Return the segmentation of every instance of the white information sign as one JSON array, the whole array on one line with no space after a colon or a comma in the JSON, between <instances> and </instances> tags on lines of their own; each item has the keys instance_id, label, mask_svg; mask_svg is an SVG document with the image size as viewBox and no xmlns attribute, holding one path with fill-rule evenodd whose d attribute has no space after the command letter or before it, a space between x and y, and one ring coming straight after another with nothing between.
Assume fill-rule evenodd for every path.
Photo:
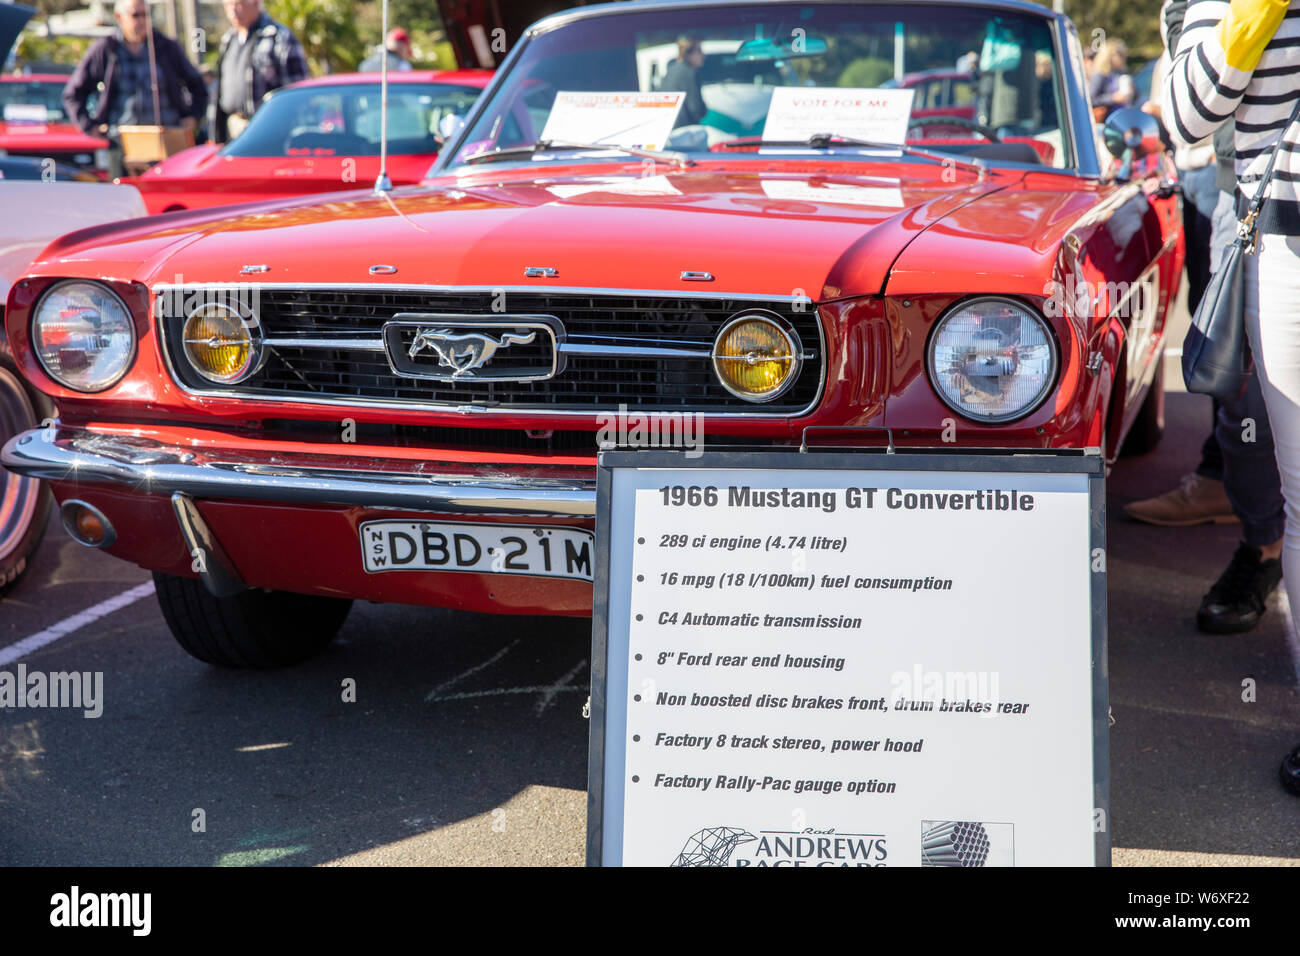
<instances>
[{"instance_id":1,"label":"white information sign","mask_svg":"<svg viewBox=\"0 0 1300 956\"><path fill-rule=\"evenodd\" d=\"M662 149L672 130L685 94L680 92L574 92L561 91L557 95L540 139L553 141L598 144L648 149Z\"/></svg>"},{"instance_id":2,"label":"white information sign","mask_svg":"<svg viewBox=\"0 0 1300 956\"><path fill-rule=\"evenodd\" d=\"M593 678L593 803L593 861L607 865L820 866L1004 866L1089 865L1105 861L1105 690L1099 663L1104 642L1094 638L1095 601L1104 600L1104 566L1094 514L1100 507L1100 460L1077 455L1060 470L1026 470L1025 464L1000 472L996 456L980 456L978 470L947 464L962 456L759 455L767 459L852 458L853 467L712 467L707 453L701 467L613 467L604 475Z\"/></svg>"},{"instance_id":3,"label":"white information sign","mask_svg":"<svg viewBox=\"0 0 1300 956\"><path fill-rule=\"evenodd\" d=\"M804 141L815 135L828 134L892 144L904 144L914 92L908 89L777 87L773 93L763 133L763 139L782 141Z\"/></svg>"}]
</instances>

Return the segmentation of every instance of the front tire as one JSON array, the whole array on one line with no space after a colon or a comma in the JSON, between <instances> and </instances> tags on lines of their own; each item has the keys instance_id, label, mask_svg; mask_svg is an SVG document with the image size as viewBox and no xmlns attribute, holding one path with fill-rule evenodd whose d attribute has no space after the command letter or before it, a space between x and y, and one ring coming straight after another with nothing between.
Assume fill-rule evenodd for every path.
<instances>
[{"instance_id":1,"label":"front tire","mask_svg":"<svg viewBox=\"0 0 1300 956\"><path fill-rule=\"evenodd\" d=\"M1155 375L1148 390L1138 415L1125 438L1120 453L1122 457L1132 457L1148 453L1157 447L1163 434L1165 423L1165 393L1164 389L1165 369L1164 353L1162 349Z\"/></svg>"},{"instance_id":2,"label":"front tire","mask_svg":"<svg viewBox=\"0 0 1300 956\"><path fill-rule=\"evenodd\" d=\"M41 543L53 503L53 496L47 484L36 479L20 476L0 469L0 597L6 594L27 570L31 558ZM28 388L19 376L5 342L0 335L0 447L18 433L37 427L52 414L52 407L46 397Z\"/></svg>"},{"instance_id":3,"label":"front tire","mask_svg":"<svg viewBox=\"0 0 1300 956\"><path fill-rule=\"evenodd\" d=\"M186 652L202 662L233 669L268 669L288 666L308 660L322 652L336 636L351 608L351 600L254 589L221 599L211 595L201 581L157 572L153 574L159 604L172 635Z\"/></svg>"}]
</instances>

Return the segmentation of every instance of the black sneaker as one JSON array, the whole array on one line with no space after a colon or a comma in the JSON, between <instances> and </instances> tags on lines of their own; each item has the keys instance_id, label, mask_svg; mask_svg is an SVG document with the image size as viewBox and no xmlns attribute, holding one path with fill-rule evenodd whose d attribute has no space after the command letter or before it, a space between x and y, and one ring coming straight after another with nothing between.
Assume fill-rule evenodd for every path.
<instances>
[{"instance_id":1,"label":"black sneaker","mask_svg":"<svg viewBox=\"0 0 1300 956\"><path fill-rule=\"evenodd\" d=\"M1261 560L1261 550L1241 542L1228 566L1203 599L1197 614L1197 626L1204 631L1221 634L1245 632L1253 628L1264 612L1266 599L1279 583L1282 576L1281 562L1277 559Z\"/></svg>"}]
</instances>

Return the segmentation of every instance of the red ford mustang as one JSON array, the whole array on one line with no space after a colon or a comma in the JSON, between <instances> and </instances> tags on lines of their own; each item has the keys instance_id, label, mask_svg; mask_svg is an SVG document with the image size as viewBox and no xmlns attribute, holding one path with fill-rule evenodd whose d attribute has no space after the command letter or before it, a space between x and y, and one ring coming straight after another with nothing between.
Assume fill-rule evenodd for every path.
<instances>
[{"instance_id":1,"label":"red ford mustang","mask_svg":"<svg viewBox=\"0 0 1300 956\"><path fill-rule=\"evenodd\" d=\"M139 177L122 179L140 190L151 213L284 198L370 186L379 172L380 134L380 81L378 73L332 75L306 80L274 92L254 116L248 128L237 139L223 146L199 145L176 154ZM427 172L440 147L450 117L464 117L493 74L487 70L407 71L390 74L388 174L395 185L417 184Z\"/></svg>"},{"instance_id":2,"label":"red ford mustang","mask_svg":"<svg viewBox=\"0 0 1300 956\"><path fill-rule=\"evenodd\" d=\"M0 75L0 154L53 159L58 163L92 171L102 179L106 178L108 141L100 137L85 134L66 116L61 98L67 77L54 74L31 74L27 75Z\"/></svg>"},{"instance_id":3,"label":"red ford mustang","mask_svg":"<svg viewBox=\"0 0 1300 956\"><path fill-rule=\"evenodd\" d=\"M812 3L671 2L587 7L543 20L527 33L421 185L380 195L353 194L238 210L195 211L72 234L51 245L9 295L6 324L20 370L59 406L57 425L20 434L3 447L4 467L51 481L72 537L154 571L164 615L180 644L200 659L228 666L267 666L302 659L328 644L353 598L520 614L590 614L596 439L614 414L693 424L706 445L798 443L809 426L888 426L900 445L1046 448L1151 444L1160 433L1163 330L1183 262L1178 202L1154 119L1130 110L1101 132L1090 119L1077 34L1067 18L1020 0ZM902 73L945 68L972 50L980 54L977 116L965 138L924 139L905 90L848 88L841 78L880 74L874 60ZM736 62L783 64L753 71L755 90L694 104L690 64L650 73L644 61L683 35L725 44Z\"/></svg>"}]
</instances>

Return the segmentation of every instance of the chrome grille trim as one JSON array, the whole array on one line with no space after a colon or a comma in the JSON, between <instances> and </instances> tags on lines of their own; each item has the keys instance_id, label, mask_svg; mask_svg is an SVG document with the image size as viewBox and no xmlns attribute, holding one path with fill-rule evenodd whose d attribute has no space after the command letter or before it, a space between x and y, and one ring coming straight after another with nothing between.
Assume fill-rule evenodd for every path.
<instances>
[{"instance_id":1,"label":"chrome grille trim","mask_svg":"<svg viewBox=\"0 0 1300 956\"><path fill-rule=\"evenodd\" d=\"M571 306L583 315L600 314L605 299L610 312L631 311L654 315L656 303L670 314L661 322L673 326L672 303L714 302L713 312L727 311L725 303L765 303L780 309L815 336L816 348L805 348L804 359L816 364L816 378L799 385L801 406L727 405L713 398L679 404L654 400L651 394L642 402L627 402L630 410L693 412L713 417L767 421L804 416L817 406L824 394L828 369L824 331L818 311L809 297L674 289L632 290L580 287L502 286L466 286L374 283L213 282L188 284L159 283L150 287L154 296L177 292L225 291L247 295L257 291L314 293L349 292L361 299L396 294L429 293L450 296L493 296L503 293L552 299L586 296L590 302L574 301ZM471 395L462 401L323 394L306 389L287 393L251 388L211 388L187 381L178 371L169 340L168 321L158 322L161 349L168 372L182 393L197 397L336 408L359 407L451 413L481 417L527 414L559 418L590 418L620 405L621 397L606 377L620 372L595 368L597 394L589 394L589 405L559 404L559 397L546 396L550 403L507 400L499 404ZM705 360L711 355L710 346L671 337L648 340L633 328L626 336L610 332L577 334L576 341L561 344L561 353L573 358L641 359L646 361ZM381 336L340 329L339 336L276 331L266 336L267 345L308 350L352 349L376 357L386 351ZM697 381L682 386L698 391L715 383ZM479 311L464 314L466 319L492 314ZM661 300L648 304L630 301L639 299ZM349 302L340 296L338 308L345 308ZM612 394L599 398L599 389ZM360 307L374 309L373 302ZM394 312L407 309L394 305ZM445 304L428 303L441 309Z\"/></svg>"},{"instance_id":2,"label":"chrome grille trim","mask_svg":"<svg viewBox=\"0 0 1300 956\"><path fill-rule=\"evenodd\" d=\"M354 337L333 339L329 338L298 338L290 336L278 336L261 339L263 346L269 348L344 349L363 351L386 352L381 334L373 337Z\"/></svg>"}]
</instances>

